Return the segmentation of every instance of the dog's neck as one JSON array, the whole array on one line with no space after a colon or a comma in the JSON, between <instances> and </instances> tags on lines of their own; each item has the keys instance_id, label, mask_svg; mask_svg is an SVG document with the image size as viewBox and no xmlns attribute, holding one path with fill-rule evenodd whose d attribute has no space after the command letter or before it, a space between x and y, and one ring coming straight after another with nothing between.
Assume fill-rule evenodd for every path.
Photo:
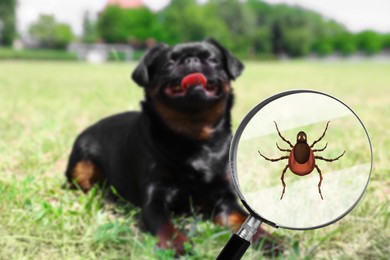
<instances>
[{"instance_id":1,"label":"dog's neck","mask_svg":"<svg viewBox=\"0 0 390 260\"><path fill-rule=\"evenodd\" d=\"M211 138L219 128L220 124L227 124L230 130L230 101L226 98L217 103L210 108L206 110L195 113L180 111L173 109L166 105L160 102L156 102L153 107L154 112L168 129L191 140L200 141L205 141Z\"/></svg>"},{"instance_id":2,"label":"dog's neck","mask_svg":"<svg viewBox=\"0 0 390 260\"><path fill-rule=\"evenodd\" d=\"M212 136L214 131L217 124L221 119L224 113L225 109L225 104L218 104L212 109L203 111L196 113L188 113L180 111L175 110L168 107L161 103L156 104L156 109L158 114L161 118L165 125L173 131L190 139L194 140L203 141L208 139Z\"/></svg>"}]
</instances>

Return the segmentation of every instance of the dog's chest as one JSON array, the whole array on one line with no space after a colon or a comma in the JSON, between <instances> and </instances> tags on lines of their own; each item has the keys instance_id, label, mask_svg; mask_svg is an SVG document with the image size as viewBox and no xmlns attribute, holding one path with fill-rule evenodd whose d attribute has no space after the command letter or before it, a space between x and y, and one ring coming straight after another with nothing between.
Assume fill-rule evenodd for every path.
<instances>
[{"instance_id":1,"label":"dog's chest","mask_svg":"<svg viewBox=\"0 0 390 260\"><path fill-rule=\"evenodd\" d=\"M228 148L225 144L217 147L209 146L204 146L199 149L197 153L194 154L187 159L186 164L189 169L188 175L185 177L188 177L189 181L194 182L192 181L208 184L212 182L216 177L222 175L226 170L228 159Z\"/></svg>"}]
</instances>

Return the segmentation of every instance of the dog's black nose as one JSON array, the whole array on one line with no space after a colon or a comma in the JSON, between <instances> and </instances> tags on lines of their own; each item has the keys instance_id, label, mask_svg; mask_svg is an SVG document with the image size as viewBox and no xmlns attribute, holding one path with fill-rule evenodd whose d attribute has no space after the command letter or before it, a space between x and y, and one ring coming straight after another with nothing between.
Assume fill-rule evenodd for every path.
<instances>
[{"instance_id":1,"label":"dog's black nose","mask_svg":"<svg viewBox=\"0 0 390 260\"><path fill-rule=\"evenodd\" d=\"M200 65L200 59L197 57L187 57L186 59L185 57L184 63L189 66L192 67L196 67Z\"/></svg>"}]
</instances>

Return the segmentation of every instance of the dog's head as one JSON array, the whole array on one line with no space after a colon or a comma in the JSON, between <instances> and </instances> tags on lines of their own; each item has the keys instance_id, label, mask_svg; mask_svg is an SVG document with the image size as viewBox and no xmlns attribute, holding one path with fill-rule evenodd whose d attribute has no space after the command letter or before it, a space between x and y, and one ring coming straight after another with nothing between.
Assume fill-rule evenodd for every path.
<instances>
[{"instance_id":1,"label":"dog's head","mask_svg":"<svg viewBox=\"0 0 390 260\"><path fill-rule=\"evenodd\" d=\"M243 64L218 42L212 39L208 39L202 42L190 43L168 46L164 44L160 44L151 49L142 59L132 74L132 79L139 85L145 88L146 102L152 103L155 109L168 125L172 125L171 121L174 116L176 121L181 120L180 117L187 117L192 120L199 116L204 117L196 120L206 121L210 124L218 119L226 108L226 104L231 92L230 82L238 77L244 68ZM166 118L171 116L171 120Z\"/></svg>"}]
</instances>

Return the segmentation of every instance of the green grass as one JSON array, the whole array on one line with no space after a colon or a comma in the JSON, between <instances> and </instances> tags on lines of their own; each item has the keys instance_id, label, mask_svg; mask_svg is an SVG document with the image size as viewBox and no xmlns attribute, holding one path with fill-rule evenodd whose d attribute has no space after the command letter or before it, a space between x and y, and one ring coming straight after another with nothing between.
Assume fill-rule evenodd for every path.
<instances>
[{"instance_id":1,"label":"green grass","mask_svg":"<svg viewBox=\"0 0 390 260\"><path fill-rule=\"evenodd\" d=\"M33 50L29 49L25 49L19 50L8 48L0 47L0 60L62 60L73 61L77 60L77 55L64 50L35 49Z\"/></svg>"},{"instance_id":2,"label":"green grass","mask_svg":"<svg viewBox=\"0 0 390 260\"><path fill-rule=\"evenodd\" d=\"M156 251L154 246L157 241L154 237L140 231L137 225L139 210L128 205L121 207L101 203L101 193L97 190L85 195L72 191L61 189L64 179L63 173L71 146L76 134L89 125L104 116L130 109L138 109L143 91L128 79L135 64L88 65L81 63L39 62L0 62L0 259L136 259L171 258L171 252ZM233 115L233 124L236 128L246 112L259 101L275 93L285 90L302 88L319 90L336 96L351 106L365 123L371 136L374 150L374 167L370 184L366 194L356 208L345 218L333 225L317 230L308 231L270 230L283 238L289 246L284 256L289 259L388 259L390 252L389 204L390 190L390 94L390 64L364 63L338 63L330 64L299 62L248 63L245 73L234 83L236 99ZM194 243L194 255L187 259L214 259L230 235L229 230L201 220L195 215L187 218L175 219L177 225L186 231ZM261 253L250 248L244 259L258 259Z\"/></svg>"}]
</instances>

